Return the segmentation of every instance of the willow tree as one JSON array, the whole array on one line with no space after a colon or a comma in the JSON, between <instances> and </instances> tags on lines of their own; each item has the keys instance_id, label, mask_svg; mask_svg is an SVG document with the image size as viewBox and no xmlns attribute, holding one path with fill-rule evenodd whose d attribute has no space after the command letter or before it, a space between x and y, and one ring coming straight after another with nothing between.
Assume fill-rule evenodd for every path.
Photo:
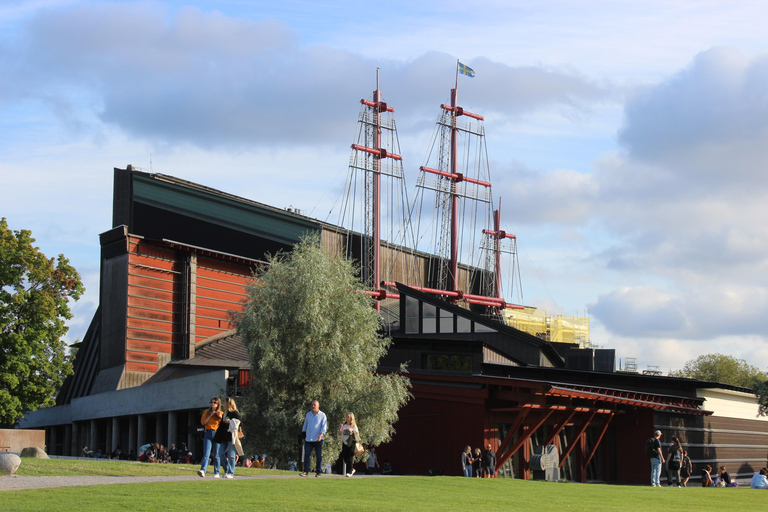
<instances>
[{"instance_id":1,"label":"willow tree","mask_svg":"<svg viewBox=\"0 0 768 512\"><path fill-rule=\"evenodd\" d=\"M410 397L410 383L402 366L399 373L380 374L376 372L378 363L391 344L391 340L381 334L381 317L373 308L372 298L362 292L364 288L352 263L344 258L326 255L321 249L317 237L310 237L297 244L291 252L268 257L268 266L257 272L248 289L248 297L243 311L235 316L235 325L251 357L252 378L249 390L243 400L247 448L267 452L273 460L281 462L299 459L298 440L305 415L314 399L320 400L321 409L328 417L328 432L323 451L324 459L333 463L342 447L335 433L348 410L355 413L363 442L374 447L391 439L399 410Z\"/></svg>"}]
</instances>

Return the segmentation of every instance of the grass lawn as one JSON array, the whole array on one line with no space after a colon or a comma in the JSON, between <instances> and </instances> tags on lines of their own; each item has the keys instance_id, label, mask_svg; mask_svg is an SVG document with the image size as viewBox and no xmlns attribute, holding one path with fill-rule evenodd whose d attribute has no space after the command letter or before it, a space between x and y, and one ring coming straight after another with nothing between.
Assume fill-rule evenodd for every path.
<instances>
[{"instance_id":1,"label":"grass lawn","mask_svg":"<svg viewBox=\"0 0 768 512\"><path fill-rule=\"evenodd\" d=\"M21 511L95 510L184 511L202 508L220 510L392 510L415 511L421 510L578 511L673 511L732 510L743 511L764 509L768 493L747 488L667 488L543 482L506 479L473 479L457 477L358 477L350 479L333 477L302 478L296 477L287 479L225 480L201 479L193 481L126 484L0 492L0 510ZM34 461L25 458L18 474L27 475L76 474L101 475L161 475L194 474L196 467L165 465L134 464L103 461ZM265 474L264 470L238 468L236 474ZM268 471L275 474L286 474L281 471Z\"/></svg>"}]
</instances>

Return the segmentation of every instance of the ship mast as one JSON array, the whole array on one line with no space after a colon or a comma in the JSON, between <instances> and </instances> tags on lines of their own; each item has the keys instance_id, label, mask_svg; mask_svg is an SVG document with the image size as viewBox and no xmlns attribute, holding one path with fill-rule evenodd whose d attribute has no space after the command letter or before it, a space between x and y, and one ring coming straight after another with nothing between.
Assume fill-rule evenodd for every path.
<instances>
[{"instance_id":1,"label":"ship mast","mask_svg":"<svg viewBox=\"0 0 768 512\"><path fill-rule=\"evenodd\" d=\"M439 134L435 136L437 168L425 165L420 167L421 173L416 187L422 190L433 190L436 196L434 225L439 227L433 238L436 244L437 270L430 272L436 287L414 287L420 290L449 297L453 301L463 300L471 304L484 305L496 310L506 308L519 309L523 306L507 304L501 296L501 241L506 238L514 239L514 235L508 235L500 229L500 214L498 210L493 212L493 230L485 229L481 232L492 240L493 244L481 243L483 249L491 251L495 254L494 269L486 269L488 274L495 274L489 286L478 285L480 293L471 293L473 281L471 276L460 280L459 258L460 254L461 224L469 212L462 212L460 208L470 202L486 204L489 212L488 218L481 220L473 213L474 220L486 222L487 227L491 221L491 186L484 141L483 116L464 110L458 103L458 84L459 64L457 60L456 85L450 92L450 105L442 104L443 113L438 119ZM468 154L471 149L469 139L476 140L474 161L459 154L459 140L462 136L468 141L461 148ZM426 175L434 175L434 183L427 180ZM458 122L462 116L470 119L465 123ZM467 165L467 169L461 168L459 164ZM471 164L475 164L473 169L468 168Z\"/></svg>"},{"instance_id":2,"label":"ship mast","mask_svg":"<svg viewBox=\"0 0 768 512\"><path fill-rule=\"evenodd\" d=\"M409 273L408 251L415 247L415 242L409 234L410 225L407 218L408 198L394 117L394 108L383 101L379 83L379 72L377 68L376 87L370 100L359 100L362 106L358 121L356 143L352 144L348 180L345 187L346 197L338 225L347 227L346 255L361 262L361 279L368 289L367 293L377 299L374 307L381 312L381 300L399 296L382 288L382 281L395 278L394 272L402 279ZM362 192L361 200L355 199L355 195ZM362 209L362 216L356 213L357 208ZM386 240L387 246L382 247L382 240ZM355 239L360 242L358 251ZM392 246L401 247L397 251Z\"/></svg>"}]
</instances>

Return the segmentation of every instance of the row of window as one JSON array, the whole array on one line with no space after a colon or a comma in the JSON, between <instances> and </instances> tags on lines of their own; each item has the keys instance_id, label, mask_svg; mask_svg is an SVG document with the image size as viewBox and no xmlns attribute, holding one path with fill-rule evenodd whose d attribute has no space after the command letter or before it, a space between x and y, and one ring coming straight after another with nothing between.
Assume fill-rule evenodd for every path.
<instances>
[{"instance_id":1,"label":"row of window","mask_svg":"<svg viewBox=\"0 0 768 512\"><path fill-rule=\"evenodd\" d=\"M426 334L443 333L495 332L495 329L486 326L475 322L467 318L419 300L409 296L405 296L405 320L404 324L405 332L415 334L422 333Z\"/></svg>"}]
</instances>

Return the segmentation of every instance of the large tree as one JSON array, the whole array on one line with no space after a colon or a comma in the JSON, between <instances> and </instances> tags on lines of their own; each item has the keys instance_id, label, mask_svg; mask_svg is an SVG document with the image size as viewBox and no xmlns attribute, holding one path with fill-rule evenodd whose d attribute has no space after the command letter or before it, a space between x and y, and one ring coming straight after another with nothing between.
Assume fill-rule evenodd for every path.
<instances>
[{"instance_id":1,"label":"large tree","mask_svg":"<svg viewBox=\"0 0 768 512\"><path fill-rule=\"evenodd\" d=\"M681 371L675 373L676 376L721 383L748 388L752 388L756 381L764 381L768 379L768 375L757 368L748 364L745 360L722 354L716 353L703 355L695 359L687 361Z\"/></svg>"},{"instance_id":2,"label":"large tree","mask_svg":"<svg viewBox=\"0 0 768 512\"><path fill-rule=\"evenodd\" d=\"M52 404L55 393L65 377L73 373L63 337L69 329L64 322L72 317L68 304L70 299L77 300L84 291L79 275L63 255L49 259L34 245L35 240L27 230L11 231L4 217L0 222L0 426L11 427L27 411Z\"/></svg>"},{"instance_id":3,"label":"large tree","mask_svg":"<svg viewBox=\"0 0 768 512\"><path fill-rule=\"evenodd\" d=\"M310 237L295 246L292 252L270 256L266 267L257 273L248 291L248 300L244 310L235 316L236 327L251 355L253 380L244 401L247 448L268 452L271 458L282 463L299 458L298 440L305 415L313 399L318 399L328 418L328 433L324 446L324 459L333 462L342 448L336 434L347 410L355 413L363 442L375 446L391 439L399 410L410 397L410 381L401 374L377 374L377 363L386 352L392 340L381 335L381 317L373 308L372 299L364 293L354 265L344 258L330 256L322 252L317 237Z\"/></svg>"}]
</instances>

